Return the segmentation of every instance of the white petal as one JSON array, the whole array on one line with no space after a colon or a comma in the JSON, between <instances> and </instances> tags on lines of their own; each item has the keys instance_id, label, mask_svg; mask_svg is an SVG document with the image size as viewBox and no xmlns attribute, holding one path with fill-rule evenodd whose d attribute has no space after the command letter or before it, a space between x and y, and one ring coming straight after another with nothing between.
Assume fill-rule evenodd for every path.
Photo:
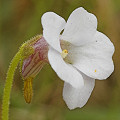
<instances>
[{"instance_id":1,"label":"white petal","mask_svg":"<svg viewBox=\"0 0 120 120\"><path fill-rule=\"evenodd\" d=\"M71 84L72 86L76 88L80 88L83 87L84 83L82 76L78 71L69 64L66 64L62 58L59 52L58 52L52 48L50 48L48 52L48 57L50 64L59 77L64 81Z\"/></svg>"},{"instance_id":2,"label":"white petal","mask_svg":"<svg viewBox=\"0 0 120 120\"><path fill-rule=\"evenodd\" d=\"M82 74L84 81L84 87L80 89L74 88L68 83L64 83L63 94L63 98L65 101L69 109L74 109L78 107L80 108L84 106L87 102L90 96L95 84L95 80L91 78L87 77L87 76Z\"/></svg>"},{"instance_id":3,"label":"white petal","mask_svg":"<svg viewBox=\"0 0 120 120\"><path fill-rule=\"evenodd\" d=\"M60 33L62 30L63 30L66 23L64 19L58 15L52 12L48 12L44 14L41 19L43 28L43 36L50 46L52 46L52 47L60 52L61 52L60 41L60 37L59 39Z\"/></svg>"},{"instance_id":4,"label":"white petal","mask_svg":"<svg viewBox=\"0 0 120 120\"><path fill-rule=\"evenodd\" d=\"M112 43L107 36L106 37L103 33L97 32L96 33L94 37L94 42L88 44L80 47L75 47L71 48L71 54L69 54L72 60L73 64L74 68L75 67L81 71L88 76L97 79L105 79L110 76L114 69L113 61L112 60L112 56L114 52L114 47Z\"/></svg>"},{"instance_id":5,"label":"white petal","mask_svg":"<svg viewBox=\"0 0 120 120\"><path fill-rule=\"evenodd\" d=\"M67 23L64 29L64 31L61 37L62 40L68 41L73 44L78 46L83 45L89 42L91 42L92 39L91 39L95 33L97 28L97 21L96 17L92 14L87 12L84 8L80 7L81 8L78 8L72 12L72 13L68 19Z\"/></svg>"}]
</instances>

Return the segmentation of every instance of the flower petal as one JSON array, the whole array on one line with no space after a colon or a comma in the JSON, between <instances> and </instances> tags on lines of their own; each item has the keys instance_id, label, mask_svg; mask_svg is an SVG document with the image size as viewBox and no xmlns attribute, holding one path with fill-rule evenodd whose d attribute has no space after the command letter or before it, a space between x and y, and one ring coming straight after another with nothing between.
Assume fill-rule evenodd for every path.
<instances>
[{"instance_id":1,"label":"flower petal","mask_svg":"<svg viewBox=\"0 0 120 120\"><path fill-rule=\"evenodd\" d=\"M69 64L65 63L59 52L58 52L52 48L50 48L48 52L48 59L50 63L50 64L59 77L66 82L70 84L74 87L76 88L80 88L83 87L84 83L82 76L78 71Z\"/></svg>"},{"instance_id":2,"label":"flower petal","mask_svg":"<svg viewBox=\"0 0 120 120\"><path fill-rule=\"evenodd\" d=\"M61 52L60 41L59 42L60 38L59 40L60 33L64 28L64 27L66 23L64 19L58 15L52 12L48 12L44 14L41 19L43 28L43 36L50 46L51 46L58 51Z\"/></svg>"},{"instance_id":3,"label":"flower petal","mask_svg":"<svg viewBox=\"0 0 120 120\"><path fill-rule=\"evenodd\" d=\"M65 82L64 84L63 93L63 98L65 101L69 109L74 109L78 107L80 108L84 106L87 102L90 96L95 84L95 80L91 78L86 76L87 75L82 74L84 81L84 87L79 89L75 88L73 88L70 84Z\"/></svg>"},{"instance_id":4,"label":"flower petal","mask_svg":"<svg viewBox=\"0 0 120 120\"><path fill-rule=\"evenodd\" d=\"M105 79L110 76L114 69L113 61L112 60L112 56L114 52L114 47L112 43L107 36L100 32L96 32L95 36L94 37L94 42L89 43L89 44L79 47L75 47L71 48L71 54L69 54L72 60L73 66L77 68L77 69L81 71L88 76L93 78L96 79Z\"/></svg>"},{"instance_id":5,"label":"flower petal","mask_svg":"<svg viewBox=\"0 0 120 120\"><path fill-rule=\"evenodd\" d=\"M75 9L72 13L68 19L66 26L65 25L64 31L61 37L62 40L68 41L73 44L78 46L83 45L89 42L91 42L92 39L91 39L95 33L97 28L97 21L96 17L92 14L87 12L84 8L80 7L80 8Z\"/></svg>"}]
</instances>

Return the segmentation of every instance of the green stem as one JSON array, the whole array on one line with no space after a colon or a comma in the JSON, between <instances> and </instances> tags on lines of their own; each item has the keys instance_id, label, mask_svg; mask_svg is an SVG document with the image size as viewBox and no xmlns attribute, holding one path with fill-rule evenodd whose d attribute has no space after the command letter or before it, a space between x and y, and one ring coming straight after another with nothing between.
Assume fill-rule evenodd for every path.
<instances>
[{"instance_id":1,"label":"green stem","mask_svg":"<svg viewBox=\"0 0 120 120\"><path fill-rule=\"evenodd\" d=\"M14 73L21 58L21 52L23 51L19 50L17 54L14 56L13 60L12 60L7 73L6 81L4 89L3 101L2 108L2 120L8 120L9 114L9 107L10 101L9 103L10 98L10 95L13 81Z\"/></svg>"}]
</instances>

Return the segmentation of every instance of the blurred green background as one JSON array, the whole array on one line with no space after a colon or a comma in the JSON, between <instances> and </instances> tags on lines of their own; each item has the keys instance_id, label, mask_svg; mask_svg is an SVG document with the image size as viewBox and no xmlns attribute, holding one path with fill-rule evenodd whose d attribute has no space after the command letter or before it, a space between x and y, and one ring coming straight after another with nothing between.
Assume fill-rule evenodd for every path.
<instances>
[{"instance_id":1,"label":"blurred green background","mask_svg":"<svg viewBox=\"0 0 120 120\"><path fill-rule=\"evenodd\" d=\"M10 120L120 120L120 59L120 0L0 0L0 109L1 107L2 98L3 92L3 88L5 81L6 73L10 62L13 57L17 51L20 45L25 41L29 39L37 34L42 34L41 18L42 14L48 11L53 11L61 16L67 20L68 17L72 11L78 7L82 6L88 11L96 15L98 19L98 30L106 34L111 40L114 43L116 51L113 57L115 65L115 71L107 80L103 81L96 81L96 85L92 94L87 104L83 108L70 111L65 104L62 98L63 81L60 80L50 66L46 65L35 79L33 87L34 87L34 96L31 104L29 105L25 103L23 96L23 82L20 76L19 71L19 67L17 70L14 79L13 87L11 95L10 114ZM1 115L1 108L0 110L0 117Z\"/></svg>"}]
</instances>

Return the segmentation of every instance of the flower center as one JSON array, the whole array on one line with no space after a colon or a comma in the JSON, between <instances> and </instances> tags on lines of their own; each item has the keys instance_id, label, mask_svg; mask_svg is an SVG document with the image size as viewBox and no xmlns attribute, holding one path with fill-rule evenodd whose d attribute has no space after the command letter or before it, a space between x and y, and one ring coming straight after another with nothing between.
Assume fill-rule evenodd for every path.
<instances>
[{"instance_id":1,"label":"flower center","mask_svg":"<svg viewBox=\"0 0 120 120\"><path fill-rule=\"evenodd\" d=\"M68 50L64 49L61 54L62 58L65 58L67 56L68 52Z\"/></svg>"}]
</instances>

